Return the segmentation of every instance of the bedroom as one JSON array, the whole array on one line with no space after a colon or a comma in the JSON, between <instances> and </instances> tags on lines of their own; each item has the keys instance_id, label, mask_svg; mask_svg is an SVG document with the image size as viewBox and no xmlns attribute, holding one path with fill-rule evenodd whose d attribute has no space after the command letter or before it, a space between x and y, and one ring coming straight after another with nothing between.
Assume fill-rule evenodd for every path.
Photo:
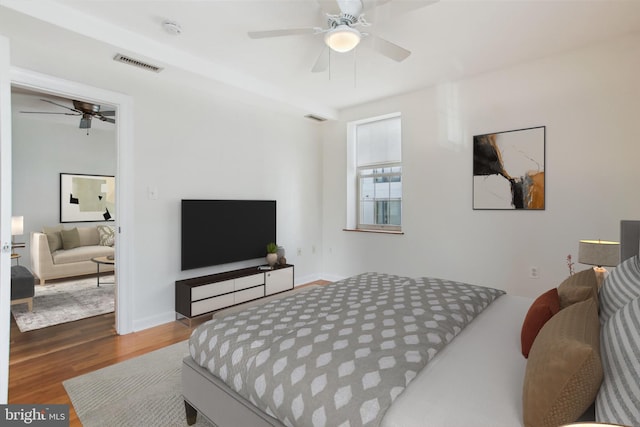
<instances>
[{"instance_id":1,"label":"bedroom","mask_svg":"<svg viewBox=\"0 0 640 427\"><path fill-rule=\"evenodd\" d=\"M562 53L342 110L338 120L316 125L300 115L273 111L257 104L264 101L238 89L210 82L203 91L199 77L175 86L164 84L164 78L118 67L107 75L99 71L111 65L112 50L80 36L73 36L3 7L0 33L11 40L12 61L19 67L131 95L134 99L135 143L131 160L135 166L132 239L133 331L173 320L173 282L181 276L176 242L179 238L177 201L185 196L271 197L284 200L279 217L279 242L285 246L290 262L296 265L296 284L320 278L336 279L366 271L382 270L407 276L430 275L498 287L518 295L535 296L567 276L566 255L577 254L577 240L585 238L618 239L618 220L638 218L640 201L629 196L640 175L634 160L640 155L638 117L640 91L635 79L640 70L640 38L639 31ZM396 111L404 113L406 169L404 236L394 236L344 232L346 199L344 133L346 122ZM470 139L474 134L547 125L546 157L548 166L547 209L542 212L487 212L471 210L471 166ZM93 63L69 49L60 48L72 44L87 55L105 53L101 62ZM159 200L146 199L148 186L158 186ZM530 266L540 267L540 279L529 279ZM234 161L242 165L243 174L236 176ZM233 183L219 178L233 174ZM38 38L37 27L49 37ZM263 175L266 168L280 172Z\"/></svg>"}]
</instances>

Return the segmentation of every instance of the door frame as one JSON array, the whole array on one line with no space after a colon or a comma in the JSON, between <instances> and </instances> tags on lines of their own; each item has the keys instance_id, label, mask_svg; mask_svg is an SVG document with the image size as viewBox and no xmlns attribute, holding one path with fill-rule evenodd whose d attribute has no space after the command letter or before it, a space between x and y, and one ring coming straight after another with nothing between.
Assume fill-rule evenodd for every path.
<instances>
[{"instance_id":1,"label":"door frame","mask_svg":"<svg viewBox=\"0 0 640 427\"><path fill-rule=\"evenodd\" d=\"M99 104L108 104L116 107L116 175L117 179L116 192L117 243L115 249L117 268L115 273L117 285L116 296L116 323L115 327L118 334L126 334L133 331L132 312L132 288L133 264L132 260L133 236L132 230L133 212L133 98L127 95L63 79L16 67L10 67L11 85L72 99L80 99Z\"/></svg>"},{"instance_id":2,"label":"door frame","mask_svg":"<svg viewBox=\"0 0 640 427\"><path fill-rule=\"evenodd\" d=\"M8 400L9 353L10 337L10 267L11 263L10 256L10 219L12 210L11 201L11 174L11 90L10 78L9 39L0 35L0 234L1 238L0 259L0 403L5 404Z\"/></svg>"}]
</instances>

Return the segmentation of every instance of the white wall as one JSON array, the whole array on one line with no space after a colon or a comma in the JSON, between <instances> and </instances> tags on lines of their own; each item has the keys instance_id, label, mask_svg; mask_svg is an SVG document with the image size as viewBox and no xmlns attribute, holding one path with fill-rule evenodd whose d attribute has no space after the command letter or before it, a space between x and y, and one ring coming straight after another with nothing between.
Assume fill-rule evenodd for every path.
<instances>
[{"instance_id":1,"label":"white wall","mask_svg":"<svg viewBox=\"0 0 640 427\"><path fill-rule=\"evenodd\" d=\"M322 175L322 155L319 124L245 92L186 74L177 84L173 79L176 70L167 69L158 75L111 61L114 53L111 47L90 42L80 37L74 37L74 49L60 49L60 41L65 39L60 29L50 26L44 36L28 30L23 16L17 16L0 30L10 37L12 65L57 77L128 95L133 98L134 116L134 180L127 182L119 180L118 184L133 189L135 203L128 208L134 211L132 260L133 327L138 330L175 319L174 284L176 280L248 265L243 263L180 272L180 199L185 198L239 198L276 199L278 204L277 243L285 247L288 261L295 265L295 283L299 284L317 279L320 270ZM148 187L157 188L158 200L148 198ZM102 59L87 60L89 52ZM296 255L300 247L302 256Z\"/></svg>"},{"instance_id":2,"label":"white wall","mask_svg":"<svg viewBox=\"0 0 640 427\"><path fill-rule=\"evenodd\" d=\"M578 240L588 238L618 240L620 219L637 219L640 214L640 200L636 195L640 174L640 127L637 122L640 105L640 37L636 36L452 83L341 111L341 120L327 124L324 134L323 270L327 277L344 277L364 271L377 271L412 276L424 275L447 278L500 288L519 295L534 296L560 283L569 273L565 258L570 254L577 260ZM345 232L346 168L346 122L397 111L403 116L404 193L403 198L403 235ZM546 125L546 211L472 211L472 135L532 127ZM530 266L539 267L540 279L529 279ZM588 266L576 264L577 271Z\"/></svg>"},{"instance_id":3,"label":"white wall","mask_svg":"<svg viewBox=\"0 0 640 427\"><path fill-rule=\"evenodd\" d=\"M13 151L12 155L13 186L12 191L13 215L24 215L24 235L15 237L16 242L26 242L27 248L15 250L21 256L19 264L30 267L30 259L29 236L32 231L42 231L42 226L52 226L60 223L60 173L108 175L116 175L116 143L114 130L91 129L90 135L78 128L79 117L63 116L70 124L49 120L29 114L21 114L15 106L21 104L20 99L26 95L13 93L12 98L12 137ZM65 228L81 227L100 223L64 223Z\"/></svg>"}]
</instances>

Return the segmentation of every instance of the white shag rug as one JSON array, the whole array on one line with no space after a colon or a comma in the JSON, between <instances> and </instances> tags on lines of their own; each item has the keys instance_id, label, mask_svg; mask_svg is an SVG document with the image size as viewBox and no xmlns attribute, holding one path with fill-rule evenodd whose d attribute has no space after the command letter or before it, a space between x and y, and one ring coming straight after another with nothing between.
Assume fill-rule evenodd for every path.
<instances>
[{"instance_id":1,"label":"white shag rug","mask_svg":"<svg viewBox=\"0 0 640 427\"><path fill-rule=\"evenodd\" d=\"M34 330L98 315L109 313L114 311L115 288L113 275L100 275L100 287L97 287L96 277L90 277L68 281L47 283L43 285L35 284L35 293L33 301L33 310L29 312L26 304L18 304L11 307L12 314L21 332Z\"/></svg>"}]
</instances>

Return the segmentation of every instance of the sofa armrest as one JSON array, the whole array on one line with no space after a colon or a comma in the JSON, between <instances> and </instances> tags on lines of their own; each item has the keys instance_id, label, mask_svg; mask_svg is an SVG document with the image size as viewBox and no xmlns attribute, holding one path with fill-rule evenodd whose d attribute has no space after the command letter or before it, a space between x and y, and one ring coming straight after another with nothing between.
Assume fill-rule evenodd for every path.
<instances>
[{"instance_id":1,"label":"sofa armrest","mask_svg":"<svg viewBox=\"0 0 640 427\"><path fill-rule=\"evenodd\" d=\"M53 261L46 234L38 232L32 232L30 242L30 251L32 272L41 279L46 275L46 272L50 271L53 266Z\"/></svg>"}]
</instances>

